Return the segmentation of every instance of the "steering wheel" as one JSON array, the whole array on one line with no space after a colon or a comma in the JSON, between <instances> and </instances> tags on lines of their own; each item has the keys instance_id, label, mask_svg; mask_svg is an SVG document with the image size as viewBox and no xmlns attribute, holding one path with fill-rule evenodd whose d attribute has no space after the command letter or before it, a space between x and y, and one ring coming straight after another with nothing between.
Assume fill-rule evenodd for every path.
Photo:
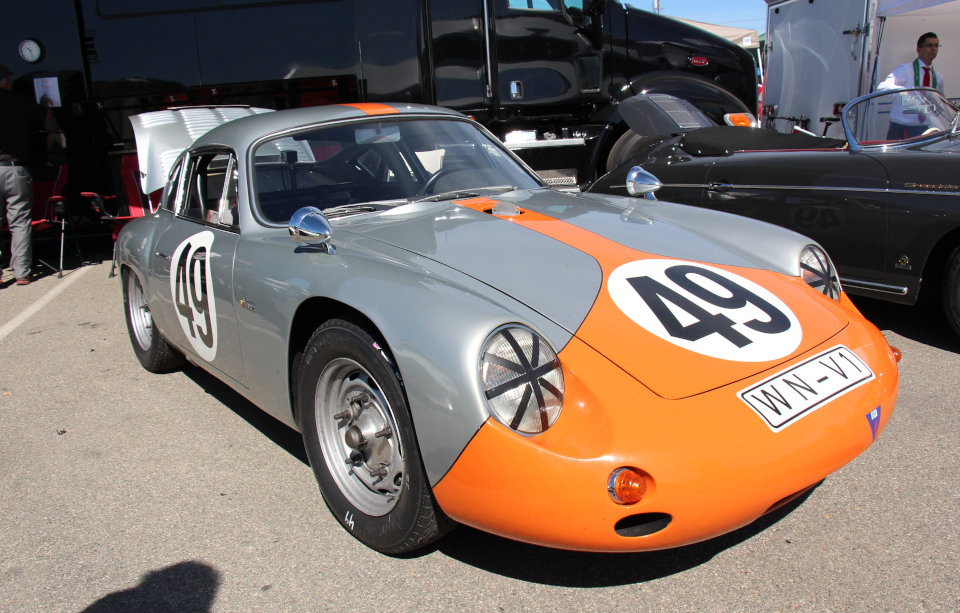
<instances>
[{"instance_id":1,"label":"steering wheel","mask_svg":"<svg viewBox=\"0 0 960 613\"><path fill-rule=\"evenodd\" d=\"M416 197L422 197L432 194L432 190L440 178L455 172L460 172L465 170L464 168L456 166L449 167L445 167L440 169L430 177L419 191L417 192Z\"/></svg>"}]
</instances>

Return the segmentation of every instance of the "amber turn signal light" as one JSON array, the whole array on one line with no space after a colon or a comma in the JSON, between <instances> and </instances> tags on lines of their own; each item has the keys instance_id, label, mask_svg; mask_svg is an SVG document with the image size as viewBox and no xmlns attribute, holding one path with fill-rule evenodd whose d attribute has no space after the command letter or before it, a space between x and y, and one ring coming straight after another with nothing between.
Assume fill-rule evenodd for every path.
<instances>
[{"instance_id":1,"label":"amber turn signal light","mask_svg":"<svg viewBox=\"0 0 960 613\"><path fill-rule=\"evenodd\" d=\"M611 497L616 503L625 505L634 504L640 501L646 493L647 487L647 483L644 474L636 469L628 467L622 467L612 471L608 480L608 492Z\"/></svg>"},{"instance_id":2,"label":"amber turn signal light","mask_svg":"<svg viewBox=\"0 0 960 613\"><path fill-rule=\"evenodd\" d=\"M745 113L730 113L725 115L724 116L724 121L727 125L743 127L756 127L756 122L752 115Z\"/></svg>"}]
</instances>

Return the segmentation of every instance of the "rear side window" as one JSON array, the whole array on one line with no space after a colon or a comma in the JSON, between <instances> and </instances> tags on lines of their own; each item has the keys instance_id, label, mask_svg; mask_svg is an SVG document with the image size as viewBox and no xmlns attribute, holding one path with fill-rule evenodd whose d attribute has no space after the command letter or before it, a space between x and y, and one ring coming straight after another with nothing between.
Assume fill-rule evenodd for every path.
<instances>
[{"instance_id":1,"label":"rear side window","mask_svg":"<svg viewBox=\"0 0 960 613\"><path fill-rule=\"evenodd\" d=\"M171 172L164 188L162 197L161 208L171 211L175 211L177 198L179 191L180 180L182 171L184 164L182 157L177 163L175 167Z\"/></svg>"},{"instance_id":2,"label":"rear side window","mask_svg":"<svg viewBox=\"0 0 960 613\"><path fill-rule=\"evenodd\" d=\"M213 152L191 156L188 178L184 186L185 194L178 213L179 216L201 223L210 224L228 229L237 229L238 221L236 213L237 199L236 160L232 153L220 152Z\"/></svg>"}]
</instances>

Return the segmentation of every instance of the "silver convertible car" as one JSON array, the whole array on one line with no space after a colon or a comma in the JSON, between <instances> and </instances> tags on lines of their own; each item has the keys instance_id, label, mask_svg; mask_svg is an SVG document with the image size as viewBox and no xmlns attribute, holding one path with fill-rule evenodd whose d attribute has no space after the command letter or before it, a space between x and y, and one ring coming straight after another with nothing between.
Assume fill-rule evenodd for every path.
<instances>
[{"instance_id":1,"label":"silver convertible car","mask_svg":"<svg viewBox=\"0 0 960 613\"><path fill-rule=\"evenodd\" d=\"M163 187L157 210L125 226L116 243L126 317L135 355L148 371L164 371L189 361L218 377L274 417L299 431L325 502L342 526L362 542L384 553L422 548L458 522L526 542L577 550L626 551L666 548L699 541L742 527L808 490L870 446L892 415L898 388L897 353L849 302L822 247L799 234L746 218L648 199L554 192L478 124L457 113L432 107L365 103L273 112L236 107L172 109L133 117L145 192ZM634 191L652 189L634 176Z\"/></svg>"}]
</instances>

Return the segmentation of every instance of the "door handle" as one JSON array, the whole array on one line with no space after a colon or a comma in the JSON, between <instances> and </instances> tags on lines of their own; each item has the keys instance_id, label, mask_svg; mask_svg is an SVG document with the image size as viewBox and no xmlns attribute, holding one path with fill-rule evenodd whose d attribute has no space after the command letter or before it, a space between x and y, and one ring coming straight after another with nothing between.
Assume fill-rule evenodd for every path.
<instances>
[{"instance_id":1,"label":"door handle","mask_svg":"<svg viewBox=\"0 0 960 613\"><path fill-rule=\"evenodd\" d=\"M714 181L708 183L708 189L711 191L724 192L729 190L733 187L731 183L722 181Z\"/></svg>"},{"instance_id":2,"label":"door handle","mask_svg":"<svg viewBox=\"0 0 960 613\"><path fill-rule=\"evenodd\" d=\"M155 255L158 257L165 260L170 261L171 257L171 256L162 252L156 250Z\"/></svg>"}]
</instances>

